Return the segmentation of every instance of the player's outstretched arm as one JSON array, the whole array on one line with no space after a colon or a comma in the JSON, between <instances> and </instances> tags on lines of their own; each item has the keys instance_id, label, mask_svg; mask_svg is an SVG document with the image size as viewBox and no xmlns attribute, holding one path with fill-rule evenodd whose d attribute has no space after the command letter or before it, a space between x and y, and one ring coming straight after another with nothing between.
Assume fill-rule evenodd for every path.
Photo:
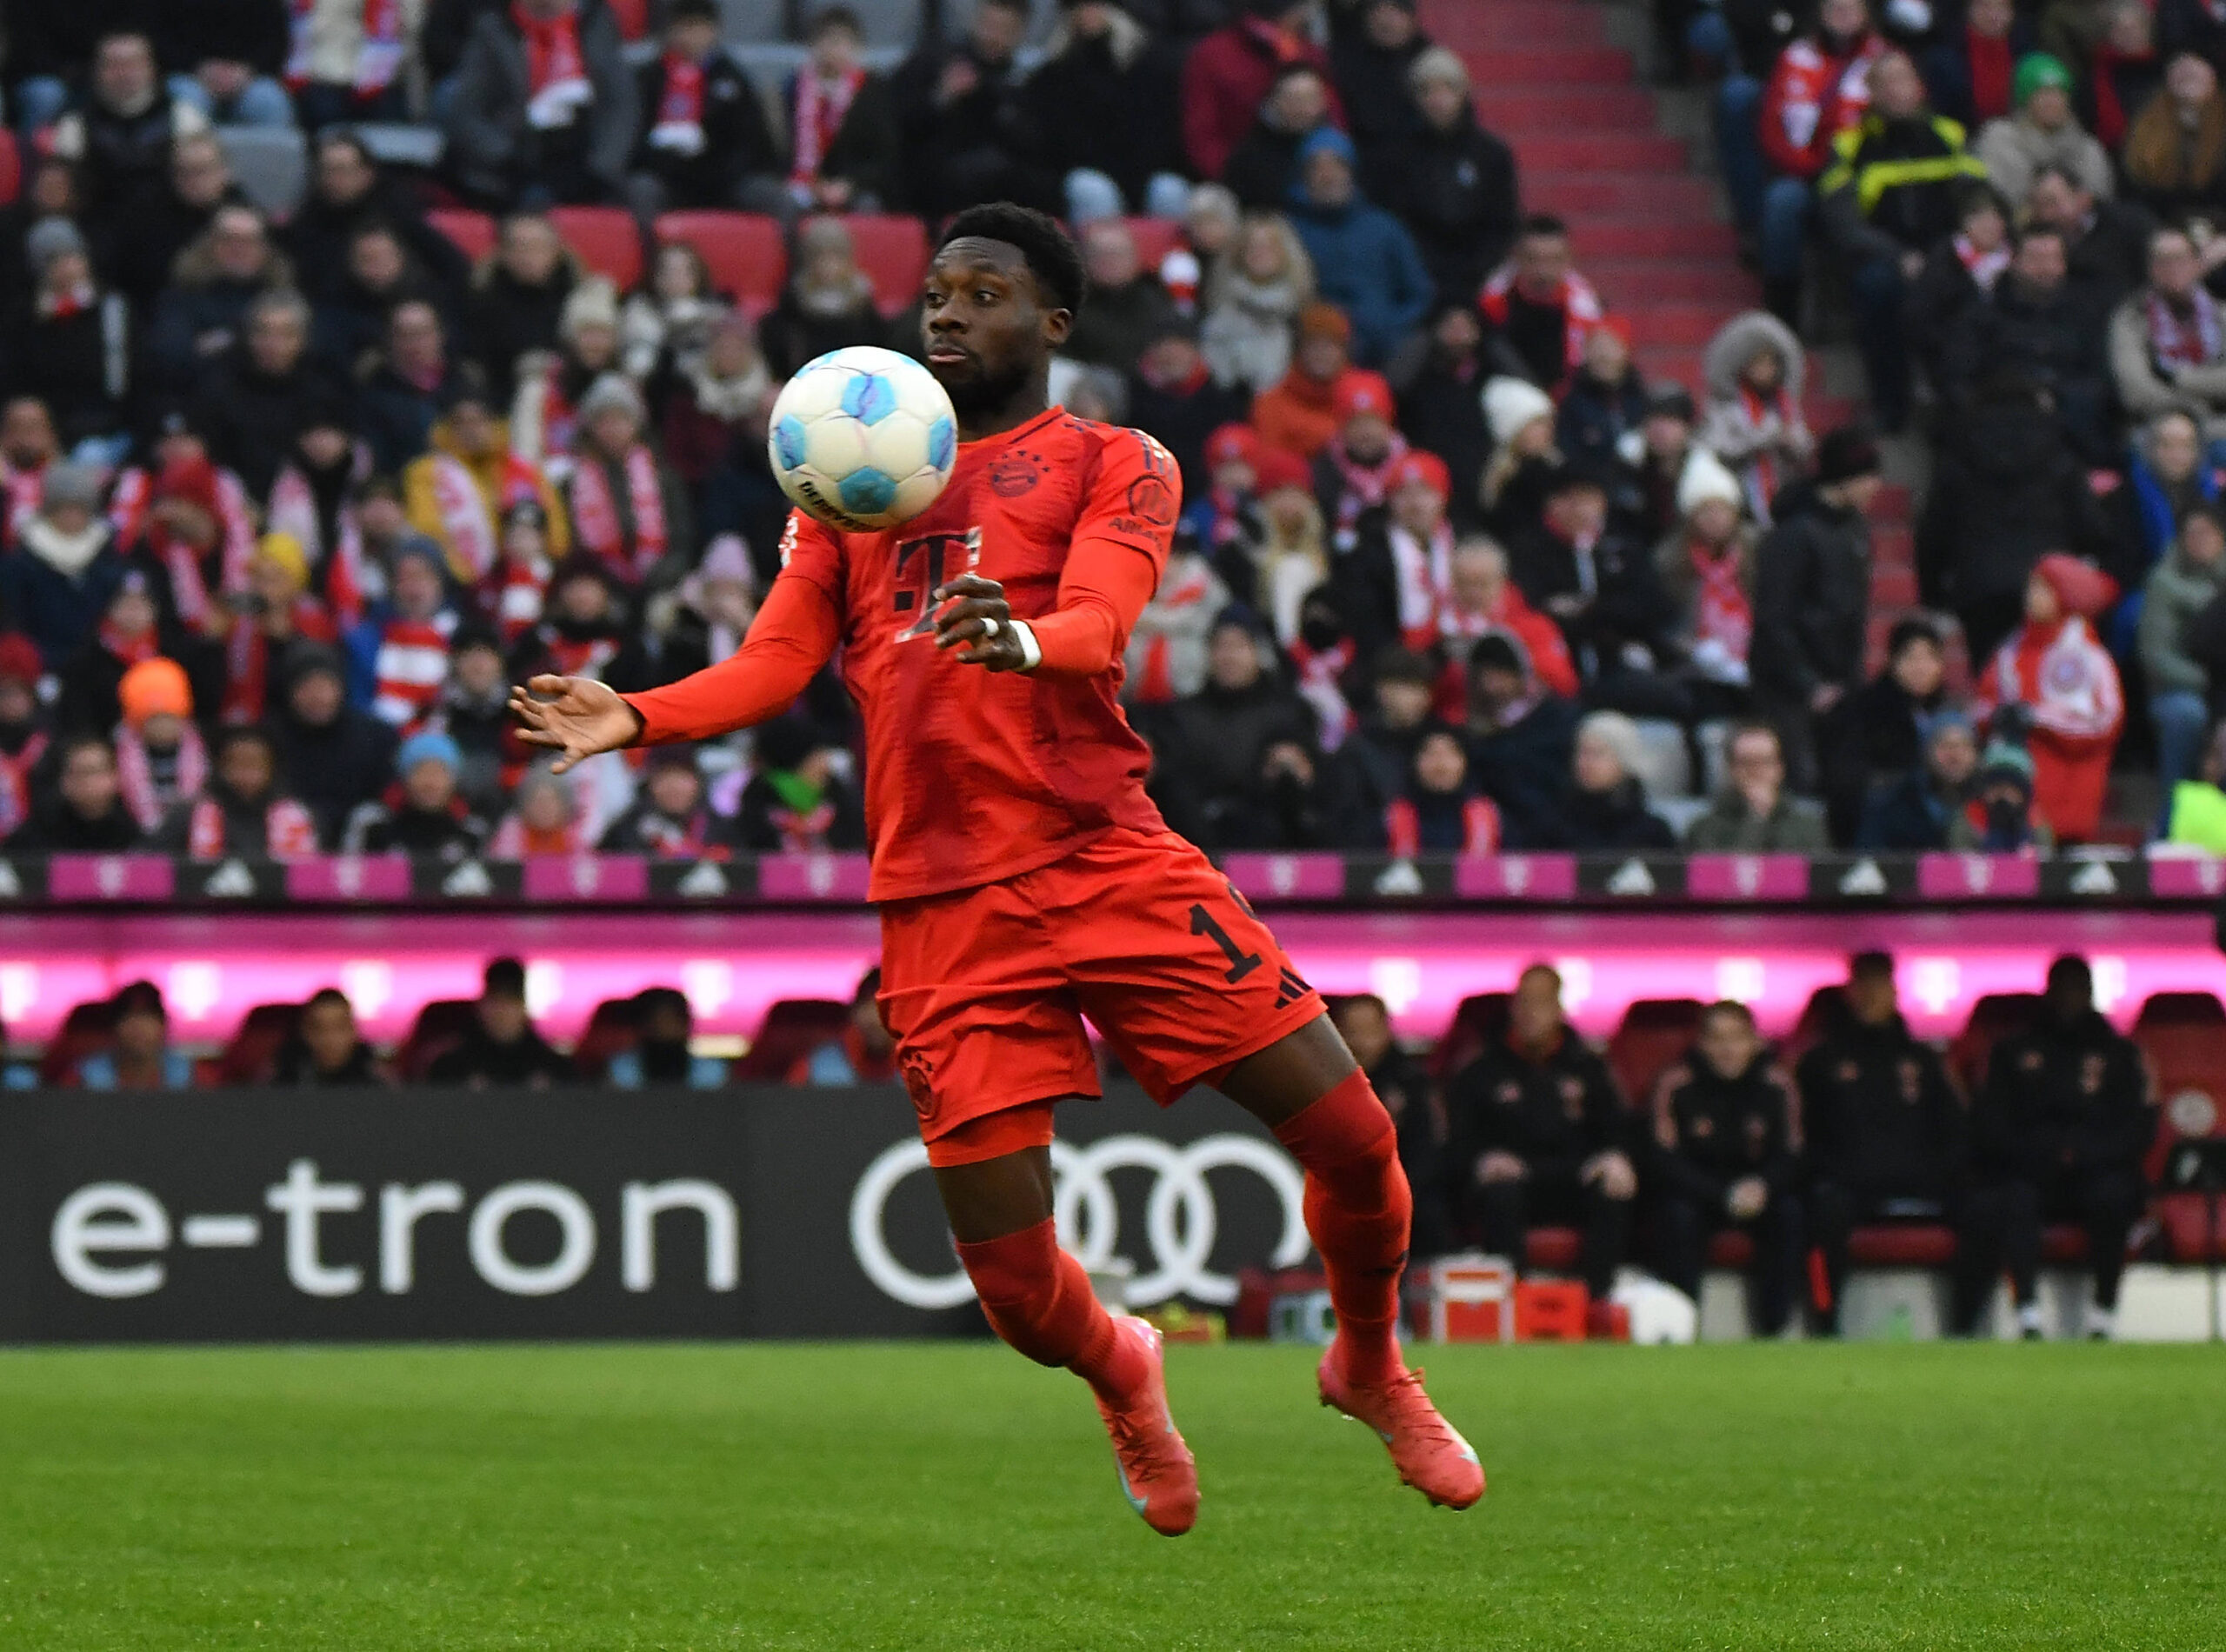
<instances>
[{"instance_id":1,"label":"player's outstretched arm","mask_svg":"<svg viewBox=\"0 0 2226 1652\"><path fill-rule=\"evenodd\" d=\"M539 674L512 691L509 707L519 723L521 741L561 753L552 770L560 775L590 756L632 744L641 736L643 723L638 714L612 688L590 678Z\"/></svg>"}]
</instances>

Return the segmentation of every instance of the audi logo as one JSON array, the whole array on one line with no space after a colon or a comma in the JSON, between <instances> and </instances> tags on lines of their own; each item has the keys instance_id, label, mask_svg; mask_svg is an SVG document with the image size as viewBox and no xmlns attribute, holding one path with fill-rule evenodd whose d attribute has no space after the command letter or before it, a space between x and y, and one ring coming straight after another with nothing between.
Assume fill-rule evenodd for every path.
<instances>
[{"instance_id":1,"label":"audi logo","mask_svg":"<svg viewBox=\"0 0 2226 1652\"><path fill-rule=\"evenodd\" d=\"M1271 1260L1278 1269L1295 1266L1307 1256L1311 1243L1304 1225L1303 1173L1282 1150L1256 1137L1221 1133L1178 1147L1152 1136L1116 1134L1081 1148L1056 1141L1050 1147L1059 1242L1088 1269L1099 1269L1115 1256L1121 1235L1118 1204L1108 1173L1118 1169L1148 1169L1155 1178L1145 1208L1145 1235L1155 1265L1134 1275L1127 1289L1131 1302L1149 1304L1179 1296L1208 1304L1228 1305L1238 1293L1236 1280L1207 1267L1218 1232L1218 1215L1208 1171L1236 1168L1257 1174L1276 1195L1283 1209L1283 1229ZM868 1278L890 1298L916 1309L935 1310L958 1307L976 1295L963 1269L933 1276L916 1272L895 1257L888 1244L882 1221L888 1201L900 1182L929 1165L926 1147L916 1139L894 1143L867 1166L853 1194L849 1221L854 1254Z\"/></svg>"}]
</instances>

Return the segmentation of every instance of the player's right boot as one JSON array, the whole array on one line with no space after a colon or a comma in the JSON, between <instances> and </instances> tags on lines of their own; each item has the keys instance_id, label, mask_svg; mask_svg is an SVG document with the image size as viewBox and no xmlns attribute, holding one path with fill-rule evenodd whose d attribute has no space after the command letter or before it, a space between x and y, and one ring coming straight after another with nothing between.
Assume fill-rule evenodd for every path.
<instances>
[{"instance_id":1,"label":"player's right boot","mask_svg":"<svg viewBox=\"0 0 2226 1652\"><path fill-rule=\"evenodd\" d=\"M1115 1333L1138 1340L1150 1372L1143 1388L1131 1405L1116 1411L1101 1398L1096 1402L1110 1438L1122 1489L1130 1504L1156 1532L1170 1536L1185 1534L1195 1523L1199 1500L1195 1460L1172 1420L1166 1396L1162 1340L1158 1331L1137 1317L1123 1316L1115 1320Z\"/></svg>"},{"instance_id":2,"label":"player's right boot","mask_svg":"<svg viewBox=\"0 0 2226 1652\"><path fill-rule=\"evenodd\" d=\"M1322 1403L1369 1425L1384 1443L1402 1481L1421 1491L1433 1503L1459 1510L1470 1507L1484 1495L1485 1477L1476 1450L1443 1418L1423 1389L1420 1370L1404 1369L1389 1383L1364 1386L1348 1382L1340 1368L1335 1342L1321 1360L1317 1373Z\"/></svg>"}]
</instances>

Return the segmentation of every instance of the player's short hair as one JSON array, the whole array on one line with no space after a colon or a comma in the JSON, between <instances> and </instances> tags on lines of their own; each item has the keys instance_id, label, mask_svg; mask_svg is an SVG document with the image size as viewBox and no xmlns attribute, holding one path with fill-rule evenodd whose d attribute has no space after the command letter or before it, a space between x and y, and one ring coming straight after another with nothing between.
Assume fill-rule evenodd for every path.
<instances>
[{"instance_id":1,"label":"player's short hair","mask_svg":"<svg viewBox=\"0 0 2226 1652\"><path fill-rule=\"evenodd\" d=\"M1883 950L1871 949L1853 954L1849 962L1849 973L1850 981L1882 978L1891 980L1895 974L1895 961L1891 953Z\"/></svg>"},{"instance_id":2,"label":"player's short hair","mask_svg":"<svg viewBox=\"0 0 2226 1652\"><path fill-rule=\"evenodd\" d=\"M1703 1012L1700 1022L1703 1028L1720 1019L1726 1018L1736 1019L1751 1031L1757 1029L1756 1019L1750 1007L1736 1000L1723 999L1709 1004Z\"/></svg>"},{"instance_id":3,"label":"player's short hair","mask_svg":"<svg viewBox=\"0 0 2226 1652\"><path fill-rule=\"evenodd\" d=\"M328 1004L337 1003L353 1016L352 1002L337 987L326 986L313 992L302 1006L303 1012Z\"/></svg>"},{"instance_id":4,"label":"player's short hair","mask_svg":"<svg viewBox=\"0 0 2226 1652\"><path fill-rule=\"evenodd\" d=\"M1047 214L1010 202L998 202L967 208L950 219L937 243L937 250L963 237L1003 242L1018 248L1036 285L1058 307L1078 312L1087 296L1088 279L1080 250L1064 229Z\"/></svg>"},{"instance_id":5,"label":"player's short hair","mask_svg":"<svg viewBox=\"0 0 2226 1652\"><path fill-rule=\"evenodd\" d=\"M504 956L493 959L484 968L483 994L489 998L503 997L523 1002L526 996L526 973L523 963L516 957Z\"/></svg>"}]
</instances>

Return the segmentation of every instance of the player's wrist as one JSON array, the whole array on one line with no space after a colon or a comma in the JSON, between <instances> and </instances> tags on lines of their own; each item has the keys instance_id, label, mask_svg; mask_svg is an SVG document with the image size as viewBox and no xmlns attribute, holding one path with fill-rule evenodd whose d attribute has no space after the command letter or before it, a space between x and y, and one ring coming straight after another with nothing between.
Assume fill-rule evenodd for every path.
<instances>
[{"instance_id":1,"label":"player's wrist","mask_svg":"<svg viewBox=\"0 0 2226 1652\"><path fill-rule=\"evenodd\" d=\"M1031 671L1042 663L1043 650L1031 625L1025 620L1016 618L1007 622L1020 651L1021 662L1016 669L1023 673Z\"/></svg>"}]
</instances>

